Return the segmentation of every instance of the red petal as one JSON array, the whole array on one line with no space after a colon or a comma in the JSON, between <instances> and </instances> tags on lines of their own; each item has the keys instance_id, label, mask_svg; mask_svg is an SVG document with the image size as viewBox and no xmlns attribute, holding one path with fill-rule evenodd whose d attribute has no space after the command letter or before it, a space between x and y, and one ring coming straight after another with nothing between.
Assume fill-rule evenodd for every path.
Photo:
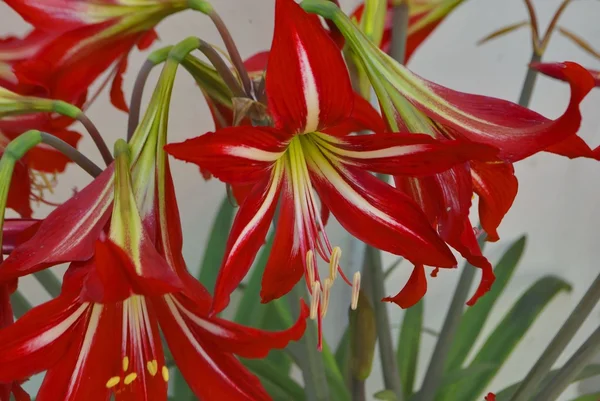
<instances>
[{"instance_id":1,"label":"red petal","mask_svg":"<svg viewBox=\"0 0 600 401\"><path fill-rule=\"evenodd\" d=\"M589 146L581 137L577 136L571 136L563 141L549 147L544 150L547 152L552 153L570 158L570 159L579 158L589 158L598 160L599 158Z\"/></svg>"},{"instance_id":2,"label":"red petal","mask_svg":"<svg viewBox=\"0 0 600 401\"><path fill-rule=\"evenodd\" d=\"M22 160L17 162L14 168L7 198L7 207L16 211L22 218L31 218L33 211L30 204L31 182L29 174L29 170Z\"/></svg>"},{"instance_id":3,"label":"red petal","mask_svg":"<svg viewBox=\"0 0 600 401\"><path fill-rule=\"evenodd\" d=\"M161 299L157 299L154 304L161 328L178 367L196 396L201 399L208 400L236 400L245 401L270 400L269 396L263 388L258 378L252 375L231 353L223 352L211 341L197 336L189 329L195 325L176 306L171 295Z\"/></svg>"},{"instance_id":4,"label":"red petal","mask_svg":"<svg viewBox=\"0 0 600 401\"><path fill-rule=\"evenodd\" d=\"M518 190L518 182L514 174L514 169L511 163L483 163L473 162L471 165L471 170L474 188L479 197L479 213L481 224L487 235L487 240L493 242L499 239L497 228L505 215L512 205Z\"/></svg>"},{"instance_id":5,"label":"red petal","mask_svg":"<svg viewBox=\"0 0 600 401\"><path fill-rule=\"evenodd\" d=\"M56 264L72 261L83 261L92 257L95 243L103 229L110 215L110 209L113 193L113 170L112 165L90 184L52 212L42 223L37 233L29 240L15 249L4 262L0 271L0 280L4 280L23 276Z\"/></svg>"},{"instance_id":6,"label":"red petal","mask_svg":"<svg viewBox=\"0 0 600 401\"><path fill-rule=\"evenodd\" d=\"M376 178L367 172L350 166L333 166L323 158L309 161L312 180L322 200L344 228L359 239L377 248L405 257L416 264L444 267L452 267L456 265L456 260L446 245L431 227L426 217L420 209L407 195ZM311 158L319 157L315 151Z\"/></svg>"},{"instance_id":7,"label":"red petal","mask_svg":"<svg viewBox=\"0 0 600 401\"><path fill-rule=\"evenodd\" d=\"M7 327L13 323L13 312L10 300L11 293L8 285L4 284L0 284L0 329Z\"/></svg>"},{"instance_id":8,"label":"red petal","mask_svg":"<svg viewBox=\"0 0 600 401\"><path fill-rule=\"evenodd\" d=\"M302 253L296 225L294 201L294 194L290 177L285 177L281 190L280 214L277 224L275 237L269 258L262 277L262 285L260 293L262 303L266 303L274 299L276 299L288 293L304 274L303 258L306 257Z\"/></svg>"},{"instance_id":9,"label":"red petal","mask_svg":"<svg viewBox=\"0 0 600 401\"><path fill-rule=\"evenodd\" d=\"M279 193L280 193L282 180L281 166L275 168L272 174L257 183L240 208L233 223L227 244L225 255L217 278L212 309L216 313L222 311L229 303L230 295L237 287L248 271L260 247L264 244L265 238L274 215Z\"/></svg>"},{"instance_id":10,"label":"red petal","mask_svg":"<svg viewBox=\"0 0 600 401\"><path fill-rule=\"evenodd\" d=\"M133 270L135 267L124 267L123 264L133 265L132 263L120 248L107 238L96 241L94 257L89 261L84 263L89 272L82 288L83 300L102 303L107 303L123 301L131 296L132 291L127 274L128 270Z\"/></svg>"},{"instance_id":11,"label":"red petal","mask_svg":"<svg viewBox=\"0 0 600 401\"><path fill-rule=\"evenodd\" d=\"M427 289L427 281L425 271L423 265L415 265L412 273L405 285L399 293L393 297L387 297L382 299L382 301L395 303L399 306L404 309L411 307L421 300L426 293Z\"/></svg>"},{"instance_id":12,"label":"red petal","mask_svg":"<svg viewBox=\"0 0 600 401\"><path fill-rule=\"evenodd\" d=\"M129 108L126 101L122 86L123 86L123 76L127 69L128 61L127 55L124 55L118 63L116 67L115 72L114 78L110 90L110 95L111 103L118 109L125 112L129 112Z\"/></svg>"},{"instance_id":13,"label":"red petal","mask_svg":"<svg viewBox=\"0 0 600 401\"><path fill-rule=\"evenodd\" d=\"M396 175L429 175L444 171L455 165L470 160L490 161L496 159L497 149L486 145L462 141L440 141L424 134L408 134L393 133L389 134L383 134L352 136L341 138L337 138L326 135L318 135L318 144L336 155L345 163L374 172Z\"/></svg>"},{"instance_id":14,"label":"red petal","mask_svg":"<svg viewBox=\"0 0 600 401\"><path fill-rule=\"evenodd\" d=\"M569 81L568 75L565 72L564 63L548 63L534 62L529 65L529 67L543 74L556 79L564 81ZM593 77L595 81L595 86L598 87L600 86L600 71L596 70L588 69L587 70Z\"/></svg>"},{"instance_id":15,"label":"red petal","mask_svg":"<svg viewBox=\"0 0 600 401\"><path fill-rule=\"evenodd\" d=\"M244 65L250 74L260 73L264 73L267 68L269 55L269 51L263 51L255 54L244 61Z\"/></svg>"},{"instance_id":16,"label":"red petal","mask_svg":"<svg viewBox=\"0 0 600 401\"><path fill-rule=\"evenodd\" d=\"M578 106L594 85L591 75L582 67L575 63L565 62L563 72L569 81L571 89L571 99L565 112L555 120L551 120L533 111L508 101L477 95L468 94L452 90L426 80L420 82L427 88L415 95L410 93L402 87L403 95L425 114L435 121L449 128L456 135L476 142L489 144L500 149L499 157L509 162L517 161L543 150L576 134L582 117ZM417 76L404 69L407 79L419 80Z\"/></svg>"},{"instance_id":17,"label":"red petal","mask_svg":"<svg viewBox=\"0 0 600 401\"><path fill-rule=\"evenodd\" d=\"M228 183L239 183L244 184L256 182L268 174L273 165L285 152L288 142L286 134L274 129L265 127L230 127L187 140L181 143L165 145L165 150L175 158L196 164L208 170L216 177Z\"/></svg>"},{"instance_id":18,"label":"red petal","mask_svg":"<svg viewBox=\"0 0 600 401\"><path fill-rule=\"evenodd\" d=\"M32 25L45 31L67 31L85 25L89 23L89 8L91 4L84 2L74 2L66 0L46 0L42 1L34 0L6 0L5 2L18 13L24 19Z\"/></svg>"},{"instance_id":19,"label":"red petal","mask_svg":"<svg viewBox=\"0 0 600 401\"><path fill-rule=\"evenodd\" d=\"M274 35L269 60L266 85L269 107L277 127L292 133L312 132L338 124L351 115L354 96L345 64L337 45L332 41L316 16L307 14L294 0L276 0Z\"/></svg>"},{"instance_id":20,"label":"red petal","mask_svg":"<svg viewBox=\"0 0 600 401\"><path fill-rule=\"evenodd\" d=\"M6 219L3 226L2 245L2 254L9 254L19 245L30 239L37 231L41 224L41 220L31 219Z\"/></svg>"},{"instance_id":21,"label":"red petal","mask_svg":"<svg viewBox=\"0 0 600 401\"><path fill-rule=\"evenodd\" d=\"M496 397L495 394L490 392L490 393L487 394L485 398L485 401L496 401Z\"/></svg>"},{"instance_id":22,"label":"red petal","mask_svg":"<svg viewBox=\"0 0 600 401\"><path fill-rule=\"evenodd\" d=\"M150 30L143 34L143 35L139 40L137 43L137 46L139 50L145 50L149 48L152 44L159 39L158 35L155 29L150 29Z\"/></svg>"},{"instance_id":23,"label":"red petal","mask_svg":"<svg viewBox=\"0 0 600 401\"><path fill-rule=\"evenodd\" d=\"M353 132L359 132L365 130L372 131L378 133L382 133L387 130L387 126L378 111L374 109L372 105L356 92L354 95L354 105L353 110L349 118L337 125L323 130L324 133L334 136L345 136Z\"/></svg>"}]
</instances>

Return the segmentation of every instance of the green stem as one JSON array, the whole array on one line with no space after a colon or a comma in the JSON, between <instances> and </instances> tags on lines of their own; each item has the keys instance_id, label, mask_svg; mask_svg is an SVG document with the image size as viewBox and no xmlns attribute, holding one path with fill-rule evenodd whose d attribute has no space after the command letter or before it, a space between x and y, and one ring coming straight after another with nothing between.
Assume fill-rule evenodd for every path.
<instances>
[{"instance_id":1,"label":"green stem","mask_svg":"<svg viewBox=\"0 0 600 401\"><path fill-rule=\"evenodd\" d=\"M147 59L140 69L136 78L131 98L127 132L127 142L129 142L138 126L141 113L141 104L145 85L152 70L157 64L149 59Z\"/></svg>"},{"instance_id":2,"label":"green stem","mask_svg":"<svg viewBox=\"0 0 600 401\"><path fill-rule=\"evenodd\" d=\"M441 384L447 358L463 314L464 306L468 298L470 289L472 285L475 275L475 267L468 263L465 263L447 313L424 379L421 388L417 396L417 401L432 401L434 398ZM482 246L486 235L482 235L479 239L480 248Z\"/></svg>"},{"instance_id":3,"label":"green stem","mask_svg":"<svg viewBox=\"0 0 600 401\"><path fill-rule=\"evenodd\" d=\"M366 401L366 390L365 381L352 377L351 379L352 401Z\"/></svg>"},{"instance_id":4,"label":"green stem","mask_svg":"<svg viewBox=\"0 0 600 401\"><path fill-rule=\"evenodd\" d=\"M12 294L10 298L13 311L13 314L17 319L21 317L32 308L31 304L19 290L17 290Z\"/></svg>"},{"instance_id":5,"label":"green stem","mask_svg":"<svg viewBox=\"0 0 600 401\"><path fill-rule=\"evenodd\" d=\"M76 119L81 123L88 132L99 151L106 165L110 165L113 161L112 155L107 145L96 126L93 123L83 112L82 112L77 115Z\"/></svg>"},{"instance_id":6,"label":"green stem","mask_svg":"<svg viewBox=\"0 0 600 401\"><path fill-rule=\"evenodd\" d=\"M370 276L373 301L377 331L378 341L385 388L394 392L398 401L403 401L403 396L402 385L396 360L395 355L387 309L387 305L380 300L385 297L384 277L381 253L378 249L368 246L365 251L364 266L364 270L370 270Z\"/></svg>"},{"instance_id":7,"label":"green stem","mask_svg":"<svg viewBox=\"0 0 600 401\"><path fill-rule=\"evenodd\" d=\"M89 159L75 148L64 141L54 136L47 133L41 132L41 142L54 148L63 154L79 166L90 175L93 177L99 176L103 170L96 165Z\"/></svg>"},{"instance_id":8,"label":"green stem","mask_svg":"<svg viewBox=\"0 0 600 401\"><path fill-rule=\"evenodd\" d=\"M50 269L46 269L33 273L35 277L45 290L50 294L53 299L60 295L61 289L61 282L56 276Z\"/></svg>"},{"instance_id":9,"label":"green stem","mask_svg":"<svg viewBox=\"0 0 600 401\"><path fill-rule=\"evenodd\" d=\"M557 373L549 383L537 394L533 401L555 401L573 381L578 374L590 363L594 356L600 352L600 326L588 338L583 344Z\"/></svg>"},{"instance_id":10,"label":"green stem","mask_svg":"<svg viewBox=\"0 0 600 401\"><path fill-rule=\"evenodd\" d=\"M392 44L390 56L401 64L405 64L406 54L406 46L408 34L409 14L409 6L408 1L402 1L392 9Z\"/></svg>"},{"instance_id":11,"label":"green stem","mask_svg":"<svg viewBox=\"0 0 600 401\"><path fill-rule=\"evenodd\" d=\"M523 401L530 400L538 388L542 381L583 323L600 300L600 273L578 304L555 336L542 355L531 369L512 397L510 401Z\"/></svg>"},{"instance_id":12,"label":"green stem","mask_svg":"<svg viewBox=\"0 0 600 401\"><path fill-rule=\"evenodd\" d=\"M529 107L529 106L535 86L538 74L537 71L531 68L528 68L527 74L523 85L519 99L518 104L524 107ZM531 57L530 63L538 62L541 60L541 56L534 50Z\"/></svg>"}]
</instances>

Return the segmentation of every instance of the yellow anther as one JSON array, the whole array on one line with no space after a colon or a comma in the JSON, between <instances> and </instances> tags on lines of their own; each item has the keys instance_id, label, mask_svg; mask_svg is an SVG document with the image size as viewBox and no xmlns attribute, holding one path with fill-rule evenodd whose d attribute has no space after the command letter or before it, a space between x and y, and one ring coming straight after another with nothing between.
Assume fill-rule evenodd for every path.
<instances>
[{"instance_id":1,"label":"yellow anther","mask_svg":"<svg viewBox=\"0 0 600 401\"><path fill-rule=\"evenodd\" d=\"M361 281L361 276L360 272L356 272L353 277L352 292L351 309L354 310L357 308L360 289Z\"/></svg>"},{"instance_id":2,"label":"yellow anther","mask_svg":"<svg viewBox=\"0 0 600 401\"><path fill-rule=\"evenodd\" d=\"M318 307L320 302L321 288L321 287L320 283L315 281L313 284L312 289L312 295L310 309L310 319L314 320L317 316Z\"/></svg>"},{"instance_id":3,"label":"yellow anther","mask_svg":"<svg viewBox=\"0 0 600 401\"><path fill-rule=\"evenodd\" d=\"M125 373L128 369L129 365L129 358L126 356L125 356L122 361L122 369Z\"/></svg>"},{"instance_id":4,"label":"yellow anther","mask_svg":"<svg viewBox=\"0 0 600 401\"><path fill-rule=\"evenodd\" d=\"M333 284L333 280L330 278L326 278L323 283L322 298L322 303L321 316L324 318L327 312L329 303L331 288Z\"/></svg>"},{"instance_id":5,"label":"yellow anther","mask_svg":"<svg viewBox=\"0 0 600 401\"><path fill-rule=\"evenodd\" d=\"M158 364L157 360L147 361L147 366L146 366L148 371L151 376L155 376L158 372Z\"/></svg>"},{"instance_id":6,"label":"yellow anther","mask_svg":"<svg viewBox=\"0 0 600 401\"><path fill-rule=\"evenodd\" d=\"M335 247L334 247L332 251L329 266L330 272L330 277L333 282L337 276L337 274L339 262L342 254L341 248L337 246Z\"/></svg>"},{"instance_id":7,"label":"yellow anther","mask_svg":"<svg viewBox=\"0 0 600 401\"><path fill-rule=\"evenodd\" d=\"M134 372L129 374L124 378L124 384L127 385L131 384L137 378L137 374Z\"/></svg>"},{"instance_id":8,"label":"yellow anther","mask_svg":"<svg viewBox=\"0 0 600 401\"><path fill-rule=\"evenodd\" d=\"M169 371L167 367L165 366L163 366L162 369L161 374L162 372L162 377L165 382L168 382L169 378Z\"/></svg>"},{"instance_id":9,"label":"yellow anther","mask_svg":"<svg viewBox=\"0 0 600 401\"><path fill-rule=\"evenodd\" d=\"M117 376L113 377L111 377L106 383L106 388L110 389L111 388L119 384L121 379Z\"/></svg>"},{"instance_id":10,"label":"yellow anther","mask_svg":"<svg viewBox=\"0 0 600 401\"><path fill-rule=\"evenodd\" d=\"M306 254L306 266L309 282L308 284L310 288L312 288L314 284L315 280L315 266L313 252L312 250L308 250Z\"/></svg>"}]
</instances>

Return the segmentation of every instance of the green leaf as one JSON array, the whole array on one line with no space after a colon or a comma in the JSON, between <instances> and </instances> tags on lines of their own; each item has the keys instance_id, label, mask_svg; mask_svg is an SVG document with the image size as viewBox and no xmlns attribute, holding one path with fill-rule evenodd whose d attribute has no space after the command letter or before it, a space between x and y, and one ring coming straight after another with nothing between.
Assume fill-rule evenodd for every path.
<instances>
[{"instance_id":1,"label":"green leaf","mask_svg":"<svg viewBox=\"0 0 600 401\"><path fill-rule=\"evenodd\" d=\"M234 321L243 325L256 325L260 322L263 322L267 312L269 304L265 305L260 303L260 293L263 273L270 255L275 235L274 229L269 236L266 243L261 250L254 267L249 278L241 300L235 315Z\"/></svg>"},{"instance_id":2,"label":"green leaf","mask_svg":"<svg viewBox=\"0 0 600 401\"><path fill-rule=\"evenodd\" d=\"M414 391L415 378L417 369L420 344L422 333L424 306L424 301L422 300L412 307L407 309L404 315L400 329L396 357L403 390L405 398L408 399Z\"/></svg>"},{"instance_id":3,"label":"green leaf","mask_svg":"<svg viewBox=\"0 0 600 401\"><path fill-rule=\"evenodd\" d=\"M444 375L442 383L438 392L444 393L444 388L451 385L460 384L464 380L470 380L474 377L494 369L496 368L497 364L491 363L487 363L485 364L481 364L471 365L463 369L448 372Z\"/></svg>"},{"instance_id":4,"label":"green leaf","mask_svg":"<svg viewBox=\"0 0 600 401\"><path fill-rule=\"evenodd\" d=\"M283 372L275 365L264 359L263 360L257 359L243 359L242 361L245 366L257 375L267 380L278 387L280 389L292 400L297 401L295 400L301 401L305 399L305 395L304 391L300 385L290 378L288 374Z\"/></svg>"},{"instance_id":5,"label":"green leaf","mask_svg":"<svg viewBox=\"0 0 600 401\"><path fill-rule=\"evenodd\" d=\"M492 363L497 367L484 373L476 374L469 382L461 383L460 388L454 387L446 392L445 396L454 401L472 401L479 400L479 396L485 389L511 354L516 346L536 320L542 311L559 292L572 290L570 285L561 279L553 276L547 276L540 279L529 288L513 306L504 318L497 326L475 357L470 366Z\"/></svg>"},{"instance_id":6,"label":"green leaf","mask_svg":"<svg viewBox=\"0 0 600 401\"><path fill-rule=\"evenodd\" d=\"M173 395L175 400L182 401L191 401L196 400L195 396L179 370L175 368L173 378Z\"/></svg>"},{"instance_id":7,"label":"green leaf","mask_svg":"<svg viewBox=\"0 0 600 401\"><path fill-rule=\"evenodd\" d=\"M392 390L386 390L388 389L379 391L373 395L374 398L378 400L387 401L397 401L397 398L395 394Z\"/></svg>"},{"instance_id":8,"label":"green leaf","mask_svg":"<svg viewBox=\"0 0 600 401\"><path fill-rule=\"evenodd\" d=\"M60 294L62 285L60 279L49 269L46 269L33 273L36 279L49 294L52 298L56 298Z\"/></svg>"},{"instance_id":9,"label":"green leaf","mask_svg":"<svg viewBox=\"0 0 600 401\"><path fill-rule=\"evenodd\" d=\"M349 326L347 326L343 333L335 352L335 359L339 370L343 378L344 382L349 382L350 376L350 337Z\"/></svg>"},{"instance_id":10,"label":"green leaf","mask_svg":"<svg viewBox=\"0 0 600 401\"><path fill-rule=\"evenodd\" d=\"M576 398L570 401L596 401L600 400L600 392L598 392L596 393L583 395Z\"/></svg>"},{"instance_id":11,"label":"green leaf","mask_svg":"<svg viewBox=\"0 0 600 401\"><path fill-rule=\"evenodd\" d=\"M595 376L600 376L600 364L592 364L587 366L578 374L573 382L574 383L588 379ZM497 393L496 396L496 401L509 401L513 396L516 391L521 384L521 382L513 384ZM552 381L556 374L558 373L559 369L554 369L548 373L548 374L541 383L539 389L545 386ZM593 401L598 401L597 399Z\"/></svg>"},{"instance_id":12,"label":"green leaf","mask_svg":"<svg viewBox=\"0 0 600 401\"><path fill-rule=\"evenodd\" d=\"M234 214L234 207L231 203L228 197L225 197L221 203L220 207L213 223L210 236L207 243L204 255L200 268L199 277L199 281L212 293L215 285L218 273L226 248L226 244Z\"/></svg>"},{"instance_id":13,"label":"green leaf","mask_svg":"<svg viewBox=\"0 0 600 401\"><path fill-rule=\"evenodd\" d=\"M350 393L345 383L344 378L337 364L335 357L325 339L323 339L323 349L321 353L325 369L325 372L330 389L330 392L332 396L332 400L341 401L346 400L350 400Z\"/></svg>"},{"instance_id":14,"label":"green leaf","mask_svg":"<svg viewBox=\"0 0 600 401\"><path fill-rule=\"evenodd\" d=\"M21 317L28 311L33 308L31 304L22 293L18 288L10 297L10 301L13 309L13 314L17 319Z\"/></svg>"},{"instance_id":15,"label":"green leaf","mask_svg":"<svg viewBox=\"0 0 600 401\"><path fill-rule=\"evenodd\" d=\"M494 269L496 280L493 285L491 290L484 296L473 306L467 309L462 318L456 333L456 335L448 356L445 371L449 372L461 369L463 364L470 352L479 335L481 329L484 325L493 307L505 288L513 274L522 256L526 243L526 237L524 236L513 243L510 247L504 254Z\"/></svg>"}]
</instances>

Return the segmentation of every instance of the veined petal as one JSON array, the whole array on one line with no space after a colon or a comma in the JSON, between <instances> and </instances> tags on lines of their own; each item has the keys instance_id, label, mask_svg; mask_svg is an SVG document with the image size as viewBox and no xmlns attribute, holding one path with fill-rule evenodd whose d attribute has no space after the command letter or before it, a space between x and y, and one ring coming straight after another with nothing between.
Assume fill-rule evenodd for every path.
<instances>
[{"instance_id":1,"label":"veined petal","mask_svg":"<svg viewBox=\"0 0 600 401\"><path fill-rule=\"evenodd\" d=\"M40 228L32 238L15 249L3 263L0 272L0 281L23 276L56 264L72 261L84 261L92 257L96 240L99 236L108 220L113 196L113 169L112 165L90 184L52 212L41 224Z\"/></svg>"},{"instance_id":2,"label":"veined petal","mask_svg":"<svg viewBox=\"0 0 600 401\"><path fill-rule=\"evenodd\" d=\"M334 165L318 151L311 151L308 157L312 180L322 200L346 230L358 238L377 248L405 257L414 263L442 267L455 267L456 260L447 246L435 232L426 217L417 205L406 195L363 170L350 166Z\"/></svg>"},{"instance_id":3,"label":"veined petal","mask_svg":"<svg viewBox=\"0 0 600 401\"><path fill-rule=\"evenodd\" d=\"M37 231L41 223L41 220L31 219L6 219L3 226L2 247L2 254L9 254L19 245L30 239Z\"/></svg>"},{"instance_id":4,"label":"veined petal","mask_svg":"<svg viewBox=\"0 0 600 401\"><path fill-rule=\"evenodd\" d=\"M294 196L291 179L287 175L291 173L286 170L281 191L280 213L277 223L275 237L270 255L262 277L262 285L260 293L262 303L266 303L288 293L304 274L304 267L303 260L305 256L302 252L300 240L295 218L296 212L294 202Z\"/></svg>"},{"instance_id":5,"label":"veined petal","mask_svg":"<svg viewBox=\"0 0 600 401\"><path fill-rule=\"evenodd\" d=\"M215 314L221 311L229 304L230 294L235 290L248 271L258 251L263 244L274 214L282 184L283 168L282 162L278 161L275 165L271 174L257 183L240 208L235 219L230 233L224 258L217 279L212 309Z\"/></svg>"},{"instance_id":6,"label":"veined petal","mask_svg":"<svg viewBox=\"0 0 600 401\"><path fill-rule=\"evenodd\" d=\"M459 136L476 142L489 144L500 149L499 157L503 160L512 162L520 160L575 135L580 126L581 116L579 105L594 85L593 77L582 67L572 62L564 62L563 72L571 88L571 97L566 111L555 120L551 120L533 111L508 101L484 96L468 94L450 89L420 78L401 65L394 65L395 70L404 80L396 88L416 107L433 120L449 128ZM388 78L398 81L398 76Z\"/></svg>"},{"instance_id":7,"label":"veined petal","mask_svg":"<svg viewBox=\"0 0 600 401\"><path fill-rule=\"evenodd\" d=\"M278 130L265 127L230 127L187 140L181 143L165 145L165 150L175 158L196 164L209 171L215 176L225 182L234 184L255 183L268 175L274 164L284 153L289 141L289 135Z\"/></svg>"},{"instance_id":8,"label":"veined petal","mask_svg":"<svg viewBox=\"0 0 600 401\"><path fill-rule=\"evenodd\" d=\"M190 321L180 310L174 302L174 298L168 295L153 302L161 327L174 358L177 362L178 367L196 396L201 399L214 400L266 401L270 399L257 377L253 375L230 353L221 351L209 340L196 336L190 327Z\"/></svg>"},{"instance_id":9,"label":"veined petal","mask_svg":"<svg viewBox=\"0 0 600 401\"><path fill-rule=\"evenodd\" d=\"M339 123L351 115L354 96L347 70L339 49L322 26L317 16L306 14L294 0L276 0L274 35L268 62L266 88L270 110L277 127L292 133L303 133L316 131Z\"/></svg>"},{"instance_id":10,"label":"veined petal","mask_svg":"<svg viewBox=\"0 0 600 401\"><path fill-rule=\"evenodd\" d=\"M471 171L473 182L475 192L479 195L479 213L481 224L487 235L487 240L493 242L499 239L497 228L505 215L512 205L518 190L518 182L514 174L514 167L509 163L481 163L475 162L471 164Z\"/></svg>"},{"instance_id":11,"label":"veined petal","mask_svg":"<svg viewBox=\"0 0 600 401\"><path fill-rule=\"evenodd\" d=\"M361 135L337 138L321 134L315 134L311 136L317 144L339 157L342 162L363 169L380 173L396 175L430 175L444 171L458 164L471 160L489 161L496 159L498 150L490 146L471 142L454 140L446 141L441 141L424 134L411 134L392 133L388 134Z\"/></svg>"},{"instance_id":12,"label":"veined petal","mask_svg":"<svg viewBox=\"0 0 600 401\"><path fill-rule=\"evenodd\" d=\"M568 75L565 72L565 68L564 63L547 63L536 62L529 64L530 68L534 69L543 74L556 79L563 81L569 81ZM598 87L600 86L600 71L591 69L586 69L593 77L595 82L595 86Z\"/></svg>"},{"instance_id":13,"label":"veined petal","mask_svg":"<svg viewBox=\"0 0 600 401\"><path fill-rule=\"evenodd\" d=\"M399 306L404 309L411 307L421 300L426 293L427 289L427 280L424 267L423 265L415 265L412 273L404 287L403 287L399 293L392 297L383 298L382 301L395 303Z\"/></svg>"}]
</instances>

